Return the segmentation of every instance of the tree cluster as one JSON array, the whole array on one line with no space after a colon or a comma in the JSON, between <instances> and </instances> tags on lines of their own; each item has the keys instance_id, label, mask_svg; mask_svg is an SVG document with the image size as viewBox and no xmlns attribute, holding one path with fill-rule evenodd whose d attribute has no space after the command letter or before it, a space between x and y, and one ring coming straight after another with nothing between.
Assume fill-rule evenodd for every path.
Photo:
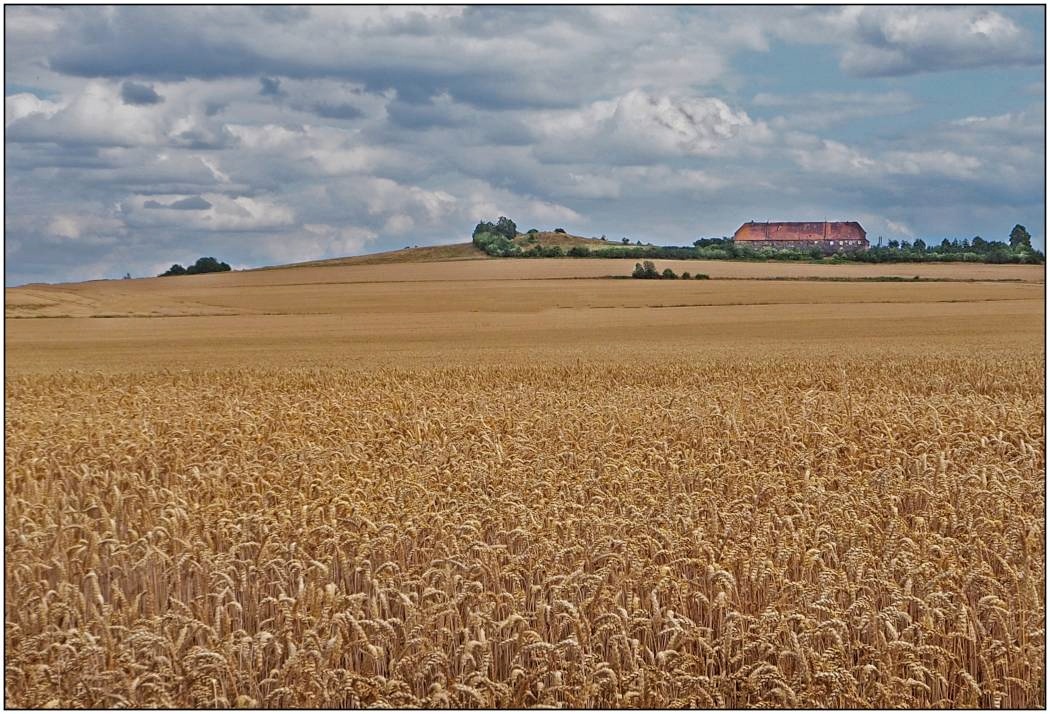
<instances>
[{"instance_id":1,"label":"tree cluster","mask_svg":"<svg viewBox=\"0 0 1050 714\"><path fill-rule=\"evenodd\" d=\"M864 252L855 254L836 256L835 260L845 260L872 263L895 262L973 262L997 264L1011 263L1041 264L1046 261L1044 254L1032 247L1030 235L1024 226L1018 224L1011 230L1009 241L988 241L977 235L972 239L942 239L938 244L930 245L918 238L914 242L891 240L885 246L877 245Z\"/></svg>"},{"instance_id":2,"label":"tree cluster","mask_svg":"<svg viewBox=\"0 0 1050 714\"><path fill-rule=\"evenodd\" d=\"M193 264L188 267L184 267L180 264L174 264L166 271L158 276L161 277L209 273L230 271L231 267L227 263L218 261L213 257L201 257Z\"/></svg>"},{"instance_id":3,"label":"tree cluster","mask_svg":"<svg viewBox=\"0 0 1050 714\"><path fill-rule=\"evenodd\" d=\"M519 255L522 250L512 242L518 233L514 221L502 215L495 223L484 221L478 223L473 232L472 239L475 245L489 255L500 257L508 257Z\"/></svg>"}]
</instances>

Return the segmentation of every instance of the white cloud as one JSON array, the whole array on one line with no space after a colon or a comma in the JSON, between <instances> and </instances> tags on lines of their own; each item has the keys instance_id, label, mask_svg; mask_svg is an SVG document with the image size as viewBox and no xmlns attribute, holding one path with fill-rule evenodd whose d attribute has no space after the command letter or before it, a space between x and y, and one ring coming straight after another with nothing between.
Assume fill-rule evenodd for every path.
<instances>
[{"instance_id":1,"label":"white cloud","mask_svg":"<svg viewBox=\"0 0 1050 714\"><path fill-rule=\"evenodd\" d=\"M229 175L223 172L215 162L205 157L198 157L200 162L209 170L215 179L221 183L227 184L231 182Z\"/></svg>"},{"instance_id":2,"label":"white cloud","mask_svg":"<svg viewBox=\"0 0 1050 714\"><path fill-rule=\"evenodd\" d=\"M595 102L580 110L538 113L531 122L540 136L552 144L543 150L550 156L576 157L602 150L623 155L628 163L642 163L663 157L683 155L714 156L734 153L769 141L771 133L766 124L752 120L743 110L735 110L722 100L710 97L655 95L636 89L613 100Z\"/></svg>"},{"instance_id":3,"label":"white cloud","mask_svg":"<svg viewBox=\"0 0 1050 714\"><path fill-rule=\"evenodd\" d=\"M384 215L408 210L420 213L428 219L432 221L447 215L456 207L457 199L445 191L440 190L434 191L415 186L405 186L386 178L369 178L361 184L362 194L369 213Z\"/></svg>"},{"instance_id":4,"label":"white cloud","mask_svg":"<svg viewBox=\"0 0 1050 714\"><path fill-rule=\"evenodd\" d=\"M983 164L979 159L947 150L903 151L888 151L881 155L872 156L840 142L810 138L795 140L809 146L791 149L789 153L800 167L815 173L848 175L873 180L892 175L933 175L964 179L973 179Z\"/></svg>"},{"instance_id":5,"label":"white cloud","mask_svg":"<svg viewBox=\"0 0 1050 714\"><path fill-rule=\"evenodd\" d=\"M81 92L56 110L28 114L13 121L8 128L8 135L16 140L31 140L70 143L128 146L157 143L163 131L159 124L163 117L163 105L145 107L125 105L121 100L118 88L112 84L100 82L89 82Z\"/></svg>"},{"instance_id":6,"label":"white cloud","mask_svg":"<svg viewBox=\"0 0 1050 714\"><path fill-rule=\"evenodd\" d=\"M886 76L974 67L1037 64L1042 58L1031 38L1011 19L996 11L977 7L870 7L850 6L840 11L830 24L850 40L842 55L842 68L848 72L862 76Z\"/></svg>"},{"instance_id":7,"label":"white cloud","mask_svg":"<svg viewBox=\"0 0 1050 714\"><path fill-rule=\"evenodd\" d=\"M406 233L416 226L414 219L410 216L402 214L397 214L390 217L384 222L383 227L384 232L393 235L401 235Z\"/></svg>"},{"instance_id":8,"label":"white cloud","mask_svg":"<svg viewBox=\"0 0 1050 714\"><path fill-rule=\"evenodd\" d=\"M5 97L5 127L13 122L26 117L34 115L49 118L62 109L64 105L60 103L41 99L31 93L18 93Z\"/></svg>"},{"instance_id":9,"label":"white cloud","mask_svg":"<svg viewBox=\"0 0 1050 714\"><path fill-rule=\"evenodd\" d=\"M951 122L952 127L961 129L985 137L990 134L1012 138L1020 143L1024 141L1038 143L1045 141L1044 108L1040 106L1017 112L1011 112L990 116L975 115L962 118Z\"/></svg>"},{"instance_id":10,"label":"white cloud","mask_svg":"<svg viewBox=\"0 0 1050 714\"><path fill-rule=\"evenodd\" d=\"M902 235L913 239L916 235L913 229L901 222L892 221L888 219L884 219L884 223L889 230L891 234Z\"/></svg>"},{"instance_id":11,"label":"white cloud","mask_svg":"<svg viewBox=\"0 0 1050 714\"><path fill-rule=\"evenodd\" d=\"M47 226L47 232L52 238L89 245L109 245L117 241L117 236L125 231L125 224L117 218L87 214L62 214L54 216Z\"/></svg>"}]
</instances>

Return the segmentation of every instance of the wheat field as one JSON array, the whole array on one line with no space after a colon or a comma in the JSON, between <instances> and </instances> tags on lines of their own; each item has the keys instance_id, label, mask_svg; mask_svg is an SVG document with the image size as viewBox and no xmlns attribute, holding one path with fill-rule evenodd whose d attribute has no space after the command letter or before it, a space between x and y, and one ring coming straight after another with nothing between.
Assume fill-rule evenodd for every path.
<instances>
[{"instance_id":1,"label":"wheat field","mask_svg":"<svg viewBox=\"0 0 1050 714\"><path fill-rule=\"evenodd\" d=\"M401 298L365 283L318 304L318 295L269 294L283 315L232 285L217 307L243 314L157 318L8 319L8 371L5 382L5 703L12 707L1045 707L1045 389L1041 286L722 284L714 301L707 286L569 281L529 287L510 281L458 285L467 294L485 285L479 313L442 296L457 287L434 281ZM77 288L87 301L103 294Z\"/></svg>"}]
</instances>

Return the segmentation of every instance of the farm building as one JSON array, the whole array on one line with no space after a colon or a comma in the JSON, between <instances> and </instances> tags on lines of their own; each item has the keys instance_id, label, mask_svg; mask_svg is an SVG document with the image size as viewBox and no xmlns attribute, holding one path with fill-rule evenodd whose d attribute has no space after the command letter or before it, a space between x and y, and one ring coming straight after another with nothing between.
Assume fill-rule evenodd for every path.
<instances>
[{"instance_id":1,"label":"farm building","mask_svg":"<svg viewBox=\"0 0 1050 714\"><path fill-rule=\"evenodd\" d=\"M869 246L865 231L858 222L772 222L760 223L752 221L742 225L734 234L734 242L756 248L766 247L806 249L819 248L826 253L867 250Z\"/></svg>"}]
</instances>

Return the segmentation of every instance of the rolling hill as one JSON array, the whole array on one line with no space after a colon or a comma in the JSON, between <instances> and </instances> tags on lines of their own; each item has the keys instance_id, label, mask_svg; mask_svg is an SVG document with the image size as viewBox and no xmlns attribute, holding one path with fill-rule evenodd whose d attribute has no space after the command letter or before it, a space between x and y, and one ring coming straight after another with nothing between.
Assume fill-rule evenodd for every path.
<instances>
[{"instance_id":1,"label":"rolling hill","mask_svg":"<svg viewBox=\"0 0 1050 714\"><path fill-rule=\"evenodd\" d=\"M407 247L403 249L355 256L308 261L297 263L263 267L256 270L270 270L280 268L303 267L328 267L437 262L450 261L491 259L491 257L479 249L471 242L458 243L419 247ZM559 247L565 250L578 246L591 248L606 247L620 244L570 234L551 231L542 231L535 234L519 234L513 242L524 249L537 245L544 247Z\"/></svg>"}]
</instances>

